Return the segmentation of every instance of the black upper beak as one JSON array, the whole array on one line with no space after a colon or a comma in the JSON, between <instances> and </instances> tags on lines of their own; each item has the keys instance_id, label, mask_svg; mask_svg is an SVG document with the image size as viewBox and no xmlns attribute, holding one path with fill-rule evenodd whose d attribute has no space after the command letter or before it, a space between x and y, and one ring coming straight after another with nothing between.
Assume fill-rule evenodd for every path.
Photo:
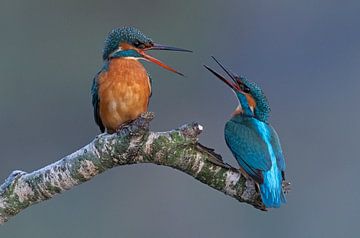
<instances>
[{"instance_id":1,"label":"black upper beak","mask_svg":"<svg viewBox=\"0 0 360 238\"><path fill-rule=\"evenodd\" d=\"M172 51L189 52L193 52L190 50L184 49L176 47L164 45L159 44L155 43L154 44L151 48L150 46L148 49L145 50L163 50Z\"/></svg>"},{"instance_id":2,"label":"black upper beak","mask_svg":"<svg viewBox=\"0 0 360 238\"><path fill-rule=\"evenodd\" d=\"M233 81L236 84L242 83L237 79L240 78L225 66L218 61L213 55L212 57L217 64L222 68Z\"/></svg>"}]
</instances>

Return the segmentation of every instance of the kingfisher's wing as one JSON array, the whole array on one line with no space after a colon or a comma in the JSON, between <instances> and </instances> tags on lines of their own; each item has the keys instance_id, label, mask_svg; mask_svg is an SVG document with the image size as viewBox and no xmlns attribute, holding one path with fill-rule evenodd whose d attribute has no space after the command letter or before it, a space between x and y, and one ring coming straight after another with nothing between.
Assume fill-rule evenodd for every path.
<instances>
[{"instance_id":1,"label":"kingfisher's wing","mask_svg":"<svg viewBox=\"0 0 360 238\"><path fill-rule=\"evenodd\" d=\"M152 79L149 73L148 74L149 81L150 87L150 96L149 97L153 96L152 95Z\"/></svg>"},{"instance_id":2,"label":"kingfisher's wing","mask_svg":"<svg viewBox=\"0 0 360 238\"><path fill-rule=\"evenodd\" d=\"M282 150L279 138L277 133L273 127L269 126L271 129L271 137L270 142L272 146L276 157L277 163L278 168L283 172L284 172L286 168L285 161Z\"/></svg>"},{"instance_id":3,"label":"kingfisher's wing","mask_svg":"<svg viewBox=\"0 0 360 238\"><path fill-rule=\"evenodd\" d=\"M94 111L94 118L96 123L99 127L101 132L103 133L105 130L105 128L102 122L100 117L99 100L98 90L99 88L98 81L99 83L99 78L102 72L102 70L94 77L92 87L91 86L92 103Z\"/></svg>"},{"instance_id":4,"label":"kingfisher's wing","mask_svg":"<svg viewBox=\"0 0 360 238\"><path fill-rule=\"evenodd\" d=\"M237 160L239 164L245 171L250 176L256 181L261 184L263 183L263 178L262 171L268 171L271 167L271 161L267 146L263 139L260 136L256 129L256 123L251 120L247 120L240 122L231 120L226 123L225 130L225 139L227 144L229 148L232 152Z\"/></svg>"}]
</instances>

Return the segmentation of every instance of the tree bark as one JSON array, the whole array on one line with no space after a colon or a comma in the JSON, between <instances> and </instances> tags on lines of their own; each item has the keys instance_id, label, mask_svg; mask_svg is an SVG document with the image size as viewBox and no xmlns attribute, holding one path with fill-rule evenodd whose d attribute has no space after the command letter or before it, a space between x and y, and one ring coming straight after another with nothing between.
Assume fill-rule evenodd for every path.
<instances>
[{"instance_id":1,"label":"tree bark","mask_svg":"<svg viewBox=\"0 0 360 238\"><path fill-rule=\"evenodd\" d=\"M118 132L114 134L99 134L92 142L75 152L50 165L30 173L17 170L11 173L10 175L0 187L0 224L6 222L10 217L14 216L29 206L49 199L57 194L74 187L113 167L132 164L149 163L171 167L187 174L205 184L238 200L249 204L260 210L266 210L262 202L255 183L251 180L246 178L236 169L222 162L221 157L208 148L198 144L198 136L202 130L202 126L197 123L186 124L178 129L166 132L150 132L149 123L155 116L148 111L132 123L124 127Z\"/></svg>"}]
</instances>

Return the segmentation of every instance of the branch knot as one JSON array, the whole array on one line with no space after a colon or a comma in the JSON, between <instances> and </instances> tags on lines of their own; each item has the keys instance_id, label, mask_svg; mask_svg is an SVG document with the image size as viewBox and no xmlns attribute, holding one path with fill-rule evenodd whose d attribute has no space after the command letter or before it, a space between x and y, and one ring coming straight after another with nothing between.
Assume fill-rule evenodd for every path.
<instances>
[{"instance_id":1,"label":"branch knot","mask_svg":"<svg viewBox=\"0 0 360 238\"><path fill-rule=\"evenodd\" d=\"M197 139L198 135L203 131L203 126L196 122L192 122L192 123L184 125L179 128L180 132L186 137L190 138L191 139Z\"/></svg>"}]
</instances>

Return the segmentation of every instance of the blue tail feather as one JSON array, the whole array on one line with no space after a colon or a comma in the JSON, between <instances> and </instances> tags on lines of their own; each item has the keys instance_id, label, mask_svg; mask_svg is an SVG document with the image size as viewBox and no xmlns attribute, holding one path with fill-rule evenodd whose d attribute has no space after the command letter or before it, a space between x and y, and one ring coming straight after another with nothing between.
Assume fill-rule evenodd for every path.
<instances>
[{"instance_id":1,"label":"blue tail feather","mask_svg":"<svg viewBox=\"0 0 360 238\"><path fill-rule=\"evenodd\" d=\"M274 171L269 171L264 173L264 183L260 185L260 189L262 200L266 208L279 208L282 203L286 203L286 199L282 188L282 183L281 174L279 173L274 173L278 176L272 176L275 174L270 172L276 172Z\"/></svg>"}]
</instances>

